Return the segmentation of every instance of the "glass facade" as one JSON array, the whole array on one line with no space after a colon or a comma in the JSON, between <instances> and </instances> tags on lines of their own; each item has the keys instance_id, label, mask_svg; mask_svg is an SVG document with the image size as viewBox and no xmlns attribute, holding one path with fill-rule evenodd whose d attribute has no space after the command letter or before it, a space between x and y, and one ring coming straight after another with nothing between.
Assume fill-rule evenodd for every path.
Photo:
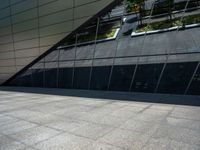
<instances>
[{"instance_id":1,"label":"glass facade","mask_svg":"<svg viewBox=\"0 0 200 150\"><path fill-rule=\"evenodd\" d=\"M194 73L194 78L193 76L192 81L188 91L188 94L195 95L199 95L200 91L200 65L199 65L195 74Z\"/></svg>"},{"instance_id":2,"label":"glass facade","mask_svg":"<svg viewBox=\"0 0 200 150\"><path fill-rule=\"evenodd\" d=\"M90 72L91 67L79 67L75 68L73 83L74 83L73 86L75 89L88 89L89 86Z\"/></svg>"},{"instance_id":3,"label":"glass facade","mask_svg":"<svg viewBox=\"0 0 200 150\"><path fill-rule=\"evenodd\" d=\"M34 87L44 87L44 63L43 62L35 64L32 68L32 84L30 84Z\"/></svg>"},{"instance_id":4,"label":"glass facade","mask_svg":"<svg viewBox=\"0 0 200 150\"><path fill-rule=\"evenodd\" d=\"M161 81L159 85L158 92L163 93L164 93L183 94L185 94L184 93L195 70L196 65L197 67L197 62L190 62L186 63L173 63L167 64L165 69L163 73Z\"/></svg>"},{"instance_id":5,"label":"glass facade","mask_svg":"<svg viewBox=\"0 0 200 150\"><path fill-rule=\"evenodd\" d=\"M200 33L199 26L190 26L194 23L198 23L198 12L193 12L194 15L187 14L187 6L176 17L176 14L169 16L167 20L157 22L153 15L158 15L162 16L164 12L159 11L157 1L154 9L145 4L146 14L150 16L141 16L145 14L139 12L138 17L132 14L126 13L134 11L125 5L120 4L116 12L116 8L105 15L94 20L71 36L66 38L58 47L51 51L35 64L30 64L33 66L27 69L7 84L10 85L41 87L74 89L114 91L136 92L180 94L185 94L200 95L200 67L198 66L200 59ZM173 8L178 9L180 5L176 3ZM195 7L192 2L188 6ZM148 14L151 9L153 14ZM146 18L144 22L142 17ZM170 10L165 8L165 11ZM188 5L184 3L185 7ZM166 7L172 7L167 5ZM176 12L178 10L172 10ZM161 32L156 31L161 30Z\"/></svg>"},{"instance_id":6,"label":"glass facade","mask_svg":"<svg viewBox=\"0 0 200 150\"><path fill-rule=\"evenodd\" d=\"M73 68L59 68L58 77L58 87L61 88L69 88L67 89L72 88L72 82Z\"/></svg>"},{"instance_id":7,"label":"glass facade","mask_svg":"<svg viewBox=\"0 0 200 150\"><path fill-rule=\"evenodd\" d=\"M136 73L132 87L132 91L139 92L146 92L153 93L155 89L158 82L159 77L161 73L163 66L163 64L149 64L147 65L139 65L137 69Z\"/></svg>"},{"instance_id":8,"label":"glass facade","mask_svg":"<svg viewBox=\"0 0 200 150\"><path fill-rule=\"evenodd\" d=\"M199 79L200 73L200 68L198 68L194 76L193 75L198 64L198 62L186 62L184 63L168 63L165 68L163 64L156 64L138 65L137 70L135 65L121 65L113 66L113 70L111 66L93 66L92 71L91 78L90 80L91 67L75 67L75 69L71 68L63 68L43 69L40 67L44 66L44 63L37 64L37 68L31 69L28 70L11 82L10 81L10 85L19 86L47 87L48 88L62 88L71 89L98 90L123 91L142 92L153 93L156 89L157 84L159 83L157 93L184 94L185 91L192 77L192 80L192 81L187 94L199 95L199 87L200 83ZM56 64L47 64L52 66ZM159 77L161 77L160 83L159 81ZM163 68L165 70L162 72Z\"/></svg>"},{"instance_id":9,"label":"glass facade","mask_svg":"<svg viewBox=\"0 0 200 150\"><path fill-rule=\"evenodd\" d=\"M129 91L131 84L131 80L132 82L133 75L135 68L136 67L132 65L129 65L125 66L114 66L111 79L110 85L109 89L113 91Z\"/></svg>"},{"instance_id":10,"label":"glass facade","mask_svg":"<svg viewBox=\"0 0 200 150\"><path fill-rule=\"evenodd\" d=\"M107 90L108 86L109 78L110 76L111 66L101 66L99 67L94 67L92 73L91 83L90 88L92 90Z\"/></svg>"}]
</instances>

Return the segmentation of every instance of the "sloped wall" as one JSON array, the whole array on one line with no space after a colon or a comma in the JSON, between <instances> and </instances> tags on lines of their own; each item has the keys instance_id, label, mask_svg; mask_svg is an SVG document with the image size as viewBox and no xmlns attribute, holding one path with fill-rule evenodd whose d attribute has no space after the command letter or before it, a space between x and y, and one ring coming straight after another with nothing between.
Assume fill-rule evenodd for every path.
<instances>
[{"instance_id":1,"label":"sloped wall","mask_svg":"<svg viewBox=\"0 0 200 150\"><path fill-rule=\"evenodd\" d=\"M65 37L70 33L113 1L114 0L0 0L0 66L0 84L9 78L51 47Z\"/></svg>"}]
</instances>

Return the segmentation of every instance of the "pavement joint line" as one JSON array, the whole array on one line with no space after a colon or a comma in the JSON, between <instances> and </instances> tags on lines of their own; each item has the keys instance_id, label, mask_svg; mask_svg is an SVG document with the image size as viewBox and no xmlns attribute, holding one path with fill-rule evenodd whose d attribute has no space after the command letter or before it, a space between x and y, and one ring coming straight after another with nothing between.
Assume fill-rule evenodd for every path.
<instances>
[{"instance_id":1,"label":"pavement joint line","mask_svg":"<svg viewBox=\"0 0 200 150\"><path fill-rule=\"evenodd\" d=\"M39 126L35 126L38 127L47 127L47 128L55 130L61 132L66 132L63 130L59 129L50 127L45 124L40 123L28 120L18 117L9 115L6 115L13 118L18 119L17 123L19 121L23 121L27 122L38 125ZM30 127L32 128L36 128L34 127ZM60 115L60 117L61 117L61 116ZM64 119L64 118L63 117L63 119ZM26 128L26 130L27 130L27 129ZM30 128L29 128L29 129L30 129Z\"/></svg>"},{"instance_id":2,"label":"pavement joint line","mask_svg":"<svg viewBox=\"0 0 200 150\"><path fill-rule=\"evenodd\" d=\"M170 116L168 117L172 117L176 119L186 119L192 121L200 121L200 118L199 120L197 119L191 119L187 117L180 117L174 116Z\"/></svg>"},{"instance_id":3,"label":"pavement joint line","mask_svg":"<svg viewBox=\"0 0 200 150\"><path fill-rule=\"evenodd\" d=\"M35 126L37 127L42 126L44 126L38 123L27 120L22 118L10 115L6 115L6 116L11 117L19 120L15 122L22 121L29 122L30 123L38 125L39 126ZM31 128L35 128L36 127L31 127ZM27 130L26 128L25 130Z\"/></svg>"},{"instance_id":4,"label":"pavement joint line","mask_svg":"<svg viewBox=\"0 0 200 150\"><path fill-rule=\"evenodd\" d=\"M122 147L117 146L109 143L101 142L97 140L96 142L101 143L99 144L104 144L109 145L113 147L119 148L121 150L128 150Z\"/></svg>"},{"instance_id":5,"label":"pavement joint line","mask_svg":"<svg viewBox=\"0 0 200 150\"><path fill-rule=\"evenodd\" d=\"M6 137L11 139L12 140L17 142L25 146L25 147L28 146L28 145L14 138L9 135L8 135L1 133L2 135Z\"/></svg>"},{"instance_id":6,"label":"pavement joint line","mask_svg":"<svg viewBox=\"0 0 200 150\"><path fill-rule=\"evenodd\" d=\"M93 139L91 139L89 138L84 136L75 134L72 132L66 131L62 131L64 132L61 132L49 138L39 142L34 145L37 145L44 142L54 138L58 136L66 133L71 135L83 138L87 139L91 141L97 141ZM89 145L88 143L87 147Z\"/></svg>"},{"instance_id":7,"label":"pavement joint line","mask_svg":"<svg viewBox=\"0 0 200 150\"><path fill-rule=\"evenodd\" d=\"M142 110L137 113L140 114L144 112L144 111L148 109L152 106L154 105L152 104L149 105Z\"/></svg>"},{"instance_id":8,"label":"pavement joint line","mask_svg":"<svg viewBox=\"0 0 200 150\"><path fill-rule=\"evenodd\" d=\"M134 132L135 133L139 133L140 134L142 133L140 132L127 129L116 128L118 129L126 131L129 131L133 133ZM120 148L126 149L126 148L118 146ZM147 135L149 134L143 133L142 134ZM149 137L147 141L151 138ZM106 142L104 142L107 144L110 144ZM125 138L125 140L126 140L126 139ZM146 143L146 142L145 141L145 143ZM112 145L112 144L111 143L111 145Z\"/></svg>"},{"instance_id":9,"label":"pavement joint line","mask_svg":"<svg viewBox=\"0 0 200 150\"><path fill-rule=\"evenodd\" d=\"M47 141L52 138L56 138L55 137L65 133L66 132L61 132L53 136L51 136L48 138L44 140L42 140L33 144L28 145L28 146L32 146L37 145L43 142Z\"/></svg>"},{"instance_id":10,"label":"pavement joint line","mask_svg":"<svg viewBox=\"0 0 200 150\"><path fill-rule=\"evenodd\" d=\"M37 127L41 126L49 128L54 130L61 131L67 132L65 130L53 128L48 126L45 124L35 122L28 120L18 117L10 115L4 115L7 116L14 118L19 120L16 122L21 121L23 121L31 123L38 125ZM82 121L92 124L101 125L110 127L115 128L115 127L110 125L99 123L94 122L86 120L81 119L77 119L68 117L63 117L59 115L55 115L61 117L64 119L67 118L65 119L70 119L76 121ZM31 127L34 128L36 127Z\"/></svg>"},{"instance_id":11,"label":"pavement joint line","mask_svg":"<svg viewBox=\"0 0 200 150\"><path fill-rule=\"evenodd\" d=\"M87 98L82 99L82 97L80 97L74 102L77 102L77 104L72 101L73 98L69 98L66 96L66 100L61 99L61 100L57 100L58 98L55 97L55 101L53 99L49 98L52 101L48 102L48 97L47 100L43 101L43 103L36 103L43 99L42 98L35 98L39 100L30 100L31 102L29 103L29 97L31 97L31 94L29 96L25 96L24 99L27 98L27 102L24 100L23 101L16 101L16 106L15 103L12 106L15 106L12 108L18 109L16 111L22 110L22 112L27 112L23 111L23 109L27 110L28 113L30 111L30 114L24 115L19 112L16 115L13 109L7 111L8 113L4 113L0 115L3 117L6 117L16 118L14 119L14 124L15 122L23 121L35 124L37 126L22 130L22 131L6 135L2 133L2 136L12 138L14 141L16 141L22 144L22 145L28 146L26 148L35 148L34 145L26 142L20 142L20 140L23 141L23 138L21 139L18 138L18 136L16 136L17 139L11 137L13 134L27 133L23 131L29 130L31 132L32 128L38 128L44 129L42 127L52 130L57 134L51 134L45 139L35 143L38 144L47 141L57 136L65 134L64 136L70 137L70 134L73 137L73 136L85 138L86 141L88 141L88 144L86 144L85 148L94 144L105 144L105 147L107 145L113 146L117 148L125 150L126 146L123 147L119 147L124 145L120 145L120 146L115 146L120 144L115 144L116 141L110 142L105 140L104 141L99 140L102 138L104 139L104 136L107 137L106 134L108 137L116 136L111 133L116 130L123 130L127 132L121 132L126 135L126 133L128 134L130 132L141 134L142 138L144 135L145 138L141 145L138 145L142 147L141 149L143 149L153 137L153 139L156 132L164 130L164 134L168 127L172 127L174 129L171 131L176 130L176 128L179 130L191 134L191 137L194 134L194 136L197 136L185 143L190 144L191 145L194 142L196 145L200 147L200 144L198 144L195 138L199 138L200 136L198 135L198 127L199 127L197 123L200 122L199 117L195 115L194 117L192 116L193 113L199 112L199 109L195 109L200 107L174 105L170 104L171 107L162 108L165 106L168 106L164 104L159 103L138 102L145 105L141 105L142 107L135 105L137 103L136 101L124 101L122 100L111 101L110 99L107 100L108 103L101 103L101 101L106 101L106 100L97 99L95 98L90 100L93 100L93 102L88 101L86 100L84 104L84 100ZM148 123L151 124L150 120L147 118L147 120L139 117L139 118L134 119L134 115L130 114L130 117L128 116L125 118L125 121L121 121L122 123L121 125L117 118L117 121L116 125L111 122L111 125L110 122L107 123L107 119L106 122L97 120L97 123L94 116L92 114L95 113L96 111L93 110L101 110L101 108L104 108L104 106L108 112L105 115L102 115L102 117L105 117L110 114L110 112L118 111L120 108L123 108L127 106L130 106L130 109L132 108L134 112L134 108L142 108L134 113L136 115L142 115L145 110L152 109L152 114L150 110L150 116L151 114L154 115L155 113L158 113L158 121L157 120L152 122L153 128L149 129L148 127L147 130L134 130L136 128L124 129L120 127L126 122L130 120L138 122L139 127L141 125L143 127L143 123L146 125L146 122L148 126ZM59 127L55 126L55 128L47 125L58 122L56 120L60 120L59 118L53 118L54 116L57 117L57 116L61 118L61 122L62 122L62 118L66 118L66 121L64 119L63 122L68 123L68 118L70 120L87 122L85 124L95 124L100 126L102 125L102 129L100 128L100 130L106 131L103 134L99 134L100 136L97 135L93 136L93 132L92 132L92 137L91 134L88 135L86 131L86 134L79 133L79 130L85 127L83 125L81 126L81 124L76 128L76 125L74 129L77 130L75 133L74 130L71 130L66 128L66 130L63 128L59 129ZM48 110L48 106L51 107L51 104L53 108L53 111L55 107L55 112L57 108L59 110L62 105L62 102L67 105L66 106L72 107L67 104L73 104L74 108L79 108L79 106L83 106L85 109L76 112L72 110L72 114L75 112L78 116L69 115L67 117L62 112L61 113L56 114ZM167 117L175 118L175 119L185 119L188 120L188 122L186 121L182 128L182 126L177 126L173 124L166 125ZM185 139L182 139L182 137L171 137L171 135L165 134L161 136L170 140L169 145L170 143L174 144L173 141L183 142ZM184 125L187 125L189 121L197 121L192 128L187 128L187 126L185 127ZM173 111L176 110L176 108L186 108L186 116L185 115L179 115L182 112L182 109L180 109L181 111L179 112L179 109L177 109L177 113ZM45 108L47 107L44 111L41 109L41 111L36 109L36 110L30 108L44 106ZM15 97L14 96L9 99L10 103L6 104L6 106L9 106L9 104L13 103ZM45 117L44 121L39 119L36 117L37 113L40 115L41 119ZM100 116L99 111L97 111L97 116ZM144 116L141 117L145 117L146 114L148 118L148 114L144 113ZM82 111L85 117L82 118ZM92 115L92 118L86 119ZM87 125L85 126L87 128L91 126ZM160 111L162 113L161 116L159 114ZM87 109L87 108L94 108L94 109ZM47 122L45 117L47 115ZM34 121L34 118L36 118L36 122ZM139 144L140 143L140 139L138 139ZM118 115L117 113L115 117L117 117ZM160 139L157 139L159 143ZM113 109L110 110L111 106ZM130 136L134 139L135 137ZM133 106L128 104L133 104ZM188 110L188 115L187 115L187 110ZM28 119L32 117L33 119ZM95 132L102 133L98 131ZM63 111L65 108L63 107ZM121 114L119 114L121 118ZM48 114L50 117L48 118ZM190 137L188 134L188 138ZM132 144L133 147L135 146ZM53 103L55 103L55 106ZM5 106L2 104L2 106ZM87 116L88 113L89 116ZM176 118L176 116L179 116ZM141 121L141 124L139 121ZM144 129L146 126L144 126ZM156 106L156 107L151 107ZM25 149L20 149L25 150Z\"/></svg>"}]
</instances>

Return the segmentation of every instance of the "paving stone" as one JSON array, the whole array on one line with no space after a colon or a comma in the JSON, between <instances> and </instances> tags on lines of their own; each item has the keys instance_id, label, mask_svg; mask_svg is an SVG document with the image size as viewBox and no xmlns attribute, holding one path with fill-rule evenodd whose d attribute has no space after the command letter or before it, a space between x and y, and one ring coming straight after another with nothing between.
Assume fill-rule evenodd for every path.
<instances>
[{"instance_id":1,"label":"paving stone","mask_svg":"<svg viewBox=\"0 0 200 150\"><path fill-rule=\"evenodd\" d=\"M200 131L200 121L191 120L189 119L179 118L167 117L166 120L167 124L170 124L168 125L179 127L183 127L191 129Z\"/></svg>"},{"instance_id":2,"label":"paving stone","mask_svg":"<svg viewBox=\"0 0 200 150\"><path fill-rule=\"evenodd\" d=\"M0 150L20 150L25 148L26 146L23 144L11 138L6 136L1 136L0 134Z\"/></svg>"},{"instance_id":3,"label":"paving stone","mask_svg":"<svg viewBox=\"0 0 200 150\"><path fill-rule=\"evenodd\" d=\"M42 116L44 115L44 113L38 112L33 111L25 109L19 109L21 110L12 111L5 114L11 116L18 118L24 119L27 120L31 118Z\"/></svg>"},{"instance_id":4,"label":"paving stone","mask_svg":"<svg viewBox=\"0 0 200 150\"><path fill-rule=\"evenodd\" d=\"M131 119L125 122L125 123L120 126L120 128L130 130L139 132L147 134L152 134L156 131L159 126L159 124L157 124L150 122L139 121L137 120Z\"/></svg>"},{"instance_id":5,"label":"paving stone","mask_svg":"<svg viewBox=\"0 0 200 150\"><path fill-rule=\"evenodd\" d=\"M145 113L142 113L138 114L139 115L133 117L132 119L139 120L140 121L149 122L160 123L164 121L166 116L164 115L165 116L157 114L155 115L149 114L147 113L143 114Z\"/></svg>"},{"instance_id":6,"label":"paving stone","mask_svg":"<svg viewBox=\"0 0 200 150\"><path fill-rule=\"evenodd\" d=\"M0 118L0 126L7 125L18 121L20 120L9 116L1 115Z\"/></svg>"},{"instance_id":7,"label":"paving stone","mask_svg":"<svg viewBox=\"0 0 200 150\"><path fill-rule=\"evenodd\" d=\"M12 134L23 131L27 129L28 129L38 126L37 124L32 123L25 121L21 120L23 121L19 121L12 123L1 126L0 127L0 132L1 132L6 135Z\"/></svg>"},{"instance_id":8,"label":"paving stone","mask_svg":"<svg viewBox=\"0 0 200 150\"><path fill-rule=\"evenodd\" d=\"M16 140L26 144L27 145L31 146L35 144L44 140L46 140L60 133L61 133L61 132L45 127L44 127L40 126L42 127L37 127L25 130L26 131L19 132L10 136L15 139L16 139Z\"/></svg>"},{"instance_id":9,"label":"paving stone","mask_svg":"<svg viewBox=\"0 0 200 150\"><path fill-rule=\"evenodd\" d=\"M149 103L141 102L115 100L105 99L85 98L79 97L29 93L15 92L0 92L0 150L52 150L104 150L135 150L139 149L152 150L161 150L170 149L175 150L179 149L200 150L200 121L199 119L200 107Z\"/></svg>"},{"instance_id":10,"label":"paving stone","mask_svg":"<svg viewBox=\"0 0 200 150\"><path fill-rule=\"evenodd\" d=\"M200 121L200 117L199 112L200 114L200 108L198 107L175 107L170 116L178 118L183 118L187 119L196 120Z\"/></svg>"},{"instance_id":11,"label":"paving stone","mask_svg":"<svg viewBox=\"0 0 200 150\"><path fill-rule=\"evenodd\" d=\"M78 129L83 126L86 126L84 125L89 123L84 121L79 120L67 119L64 120L61 120L47 124L46 125L46 126L56 129L65 131L69 132L73 132L73 131Z\"/></svg>"},{"instance_id":12,"label":"paving stone","mask_svg":"<svg viewBox=\"0 0 200 150\"><path fill-rule=\"evenodd\" d=\"M98 140L101 142L113 145L126 149L132 149L136 150L138 149L142 149L142 148L148 140L151 137L147 134L142 134L138 132L132 132L129 130L125 130L117 129L107 134Z\"/></svg>"},{"instance_id":13,"label":"paving stone","mask_svg":"<svg viewBox=\"0 0 200 150\"><path fill-rule=\"evenodd\" d=\"M169 113L169 111L161 110L160 110L156 109L158 110L150 108L149 109L145 109L142 113L143 114L151 115L161 117L159 116L163 117L162 116L164 117L168 115Z\"/></svg>"},{"instance_id":14,"label":"paving stone","mask_svg":"<svg viewBox=\"0 0 200 150\"><path fill-rule=\"evenodd\" d=\"M173 140L170 142L170 146L168 148L171 150L178 150L176 149L181 150L199 150L200 149L200 145L188 144L187 143L174 141Z\"/></svg>"},{"instance_id":15,"label":"paving stone","mask_svg":"<svg viewBox=\"0 0 200 150\"><path fill-rule=\"evenodd\" d=\"M94 123L108 125L114 127L118 127L124 123L124 122L128 120L128 118L121 118L114 116L108 115L104 115L106 116L95 118L94 120L90 121Z\"/></svg>"},{"instance_id":16,"label":"paving stone","mask_svg":"<svg viewBox=\"0 0 200 150\"><path fill-rule=\"evenodd\" d=\"M142 149L143 150L169 150L170 144L170 139L166 138L156 138L158 139L154 138L150 138L148 142L146 144Z\"/></svg>"},{"instance_id":17,"label":"paving stone","mask_svg":"<svg viewBox=\"0 0 200 150\"><path fill-rule=\"evenodd\" d=\"M96 140L104 135L108 133L112 130L113 130L113 128L109 126L105 125L96 124L92 123L88 123L86 124L83 126L82 126L79 128L73 131L74 134L89 138L95 140Z\"/></svg>"},{"instance_id":18,"label":"paving stone","mask_svg":"<svg viewBox=\"0 0 200 150\"><path fill-rule=\"evenodd\" d=\"M84 148L86 150L124 150L121 148L110 145L103 143L105 144L101 143L95 142L91 144Z\"/></svg>"},{"instance_id":19,"label":"paving stone","mask_svg":"<svg viewBox=\"0 0 200 150\"><path fill-rule=\"evenodd\" d=\"M120 110L117 110L109 114L109 115L114 116L120 118L127 118L128 119L132 117L136 116L136 112L123 109L118 109Z\"/></svg>"},{"instance_id":20,"label":"paving stone","mask_svg":"<svg viewBox=\"0 0 200 150\"><path fill-rule=\"evenodd\" d=\"M43 142L42 142L35 146L35 148L42 150L46 149L49 150L83 150L84 148L85 147L93 142L93 141L86 138L73 135L68 133L64 133L64 134L59 135L49 139Z\"/></svg>"},{"instance_id":21,"label":"paving stone","mask_svg":"<svg viewBox=\"0 0 200 150\"><path fill-rule=\"evenodd\" d=\"M155 138L169 138L176 141L181 142L185 142L183 143L198 145L200 142L200 132L195 130L186 129L186 128L175 127L171 126L161 125L153 135L152 137Z\"/></svg>"},{"instance_id":22,"label":"paving stone","mask_svg":"<svg viewBox=\"0 0 200 150\"><path fill-rule=\"evenodd\" d=\"M62 120L60 121L65 120L65 118L60 116L58 116L51 114L44 114L44 115L36 117L32 117L28 119L29 121L39 124L43 125L55 122L59 122L60 120Z\"/></svg>"},{"instance_id":23,"label":"paving stone","mask_svg":"<svg viewBox=\"0 0 200 150\"><path fill-rule=\"evenodd\" d=\"M35 148L31 147L27 147L23 149L19 149L22 150L38 150Z\"/></svg>"},{"instance_id":24,"label":"paving stone","mask_svg":"<svg viewBox=\"0 0 200 150\"><path fill-rule=\"evenodd\" d=\"M15 107L3 104L1 104L0 107L0 112L3 112L11 110L15 108Z\"/></svg>"}]
</instances>

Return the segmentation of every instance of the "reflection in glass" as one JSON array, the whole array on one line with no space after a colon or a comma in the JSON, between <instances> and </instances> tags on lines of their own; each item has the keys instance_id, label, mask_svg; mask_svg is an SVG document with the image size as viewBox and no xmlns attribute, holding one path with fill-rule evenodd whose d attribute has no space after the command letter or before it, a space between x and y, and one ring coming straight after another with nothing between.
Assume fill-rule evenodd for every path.
<instances>
[{"instance_id":1,"label":"reflection in glass","mask_svg":"<svg viewBox=\"0 0 200 150\"><path fill-rule=\"evenodd\" d=\"M109 89L113 91L128 91L130 87L131 82L135 67L136 66L130 65L126 65L128 66L114 66L112 75Z\"/></svg>"},{"instance_id":2,"label":"reflection in glass","mask_svg":"<svg viewBox=\"0 0 200 150\"><path fill-rule=\"evenodd\" d=\"M72 80L73 68L59 68L59 75L58 80L59 88L66 88L67 89L72 88Z\"/></svg>"},{"instance_id":3,"label":"reflection in glass","mask_svg":"<svg viewBox=\"0 0 200 150\"><path fill-rule=\"evenodd\" d=\"M102 66L100 67L94 67L92 72L91 87L92 90L107 90L109 79L111 68L110 66Z\"/></svg>"},{"instance_id":4,"label":"reflection in glass","mask_svg":"<svg viewBox=\"0 0 200 150\"><path fill-rule=\"evenodd\" d=\"M72 83L74 83L73 87L76 89L88 89L89 79L90 75L90 71L91 67L78 67L76 68L75 69L74 78L74 82Z\"/></svg>"},{"instance_id":5,"label":"reflection in glass","mask_svg":"<svg viewBox=\"0 0 200 150\"><path fill-rule=\"evenodd\" d=\"M162 78L158 89L158 92L163 93L182 94L184 94L184 92L189 83L190 80L197 64L196 62L190 62L186 63L173 63L167 64L165 70L164 70Z\"/></svg>"},{"instance_id":6,"label":"reflection in glass","mask_svg":"<svg viewBox=\"0 0 200 150\"><path fill-rule=\"evenodd\" d=\"M57 68L53 68L55 69L46 69L45 72L45 87L52 88L56 88L57 86Z\"/></svg>"},{"instance_id":7,"label":"reflection in glass","mask_svg":"<svg viewBox=\"0 0 200 150\"><path fill-rule=\"evenodd\" d=\"M11 86L21 86L28 87L32 86L32 77L31 73L32 73L31 69L26 70L24 73L23 73L20 75L19 75L13 80L8 84Z\"/></svg>"},{"instance_id":8,"label":"reflection in glass","mask_svg":"<svg viewBox=\"0 0 200 150\"><path fill-rule=\"evenodd\" d=\"M187 94L196 95L200 95L200 66L199 66L197 71L196 74L195 74L191 84L189 90Z\"/></svg>"},{"instance_id":9,"label":"reflection in glass","mask_svg":"<svg viewBox=\"0 0 200 150\"><path fill-rule=\"evenodd\" d=\"M32 82L33 80L32 85L34 87L44 87L44 63L39 63L35 64L32 68Z\"/></svg>"},{"instance_id":10,"label":"reflection in glass","mask_svg":"<svg viewBox=\"0 0 200 150\"><path fill-rule=\"evenodd\" d=\"M45 63L45 87L52 88L56 88L57 86L57 80L58 68L57 70L58 66L58 63L56 62L48 62L50 63Z\"/></svg>"},{"instance_id":11,"label":"reflection in glass","mask_svg":"<svg viewBox=\"0 0 200 150\"><path fill-rule=\"evenodd\" d=\"M161 72L163 67L163 64L151 64L147 65L139 65L137 69L136 73L132 87L132 91L137 92L154 92L156 86Z\"/></svg>"}]
</instances>

